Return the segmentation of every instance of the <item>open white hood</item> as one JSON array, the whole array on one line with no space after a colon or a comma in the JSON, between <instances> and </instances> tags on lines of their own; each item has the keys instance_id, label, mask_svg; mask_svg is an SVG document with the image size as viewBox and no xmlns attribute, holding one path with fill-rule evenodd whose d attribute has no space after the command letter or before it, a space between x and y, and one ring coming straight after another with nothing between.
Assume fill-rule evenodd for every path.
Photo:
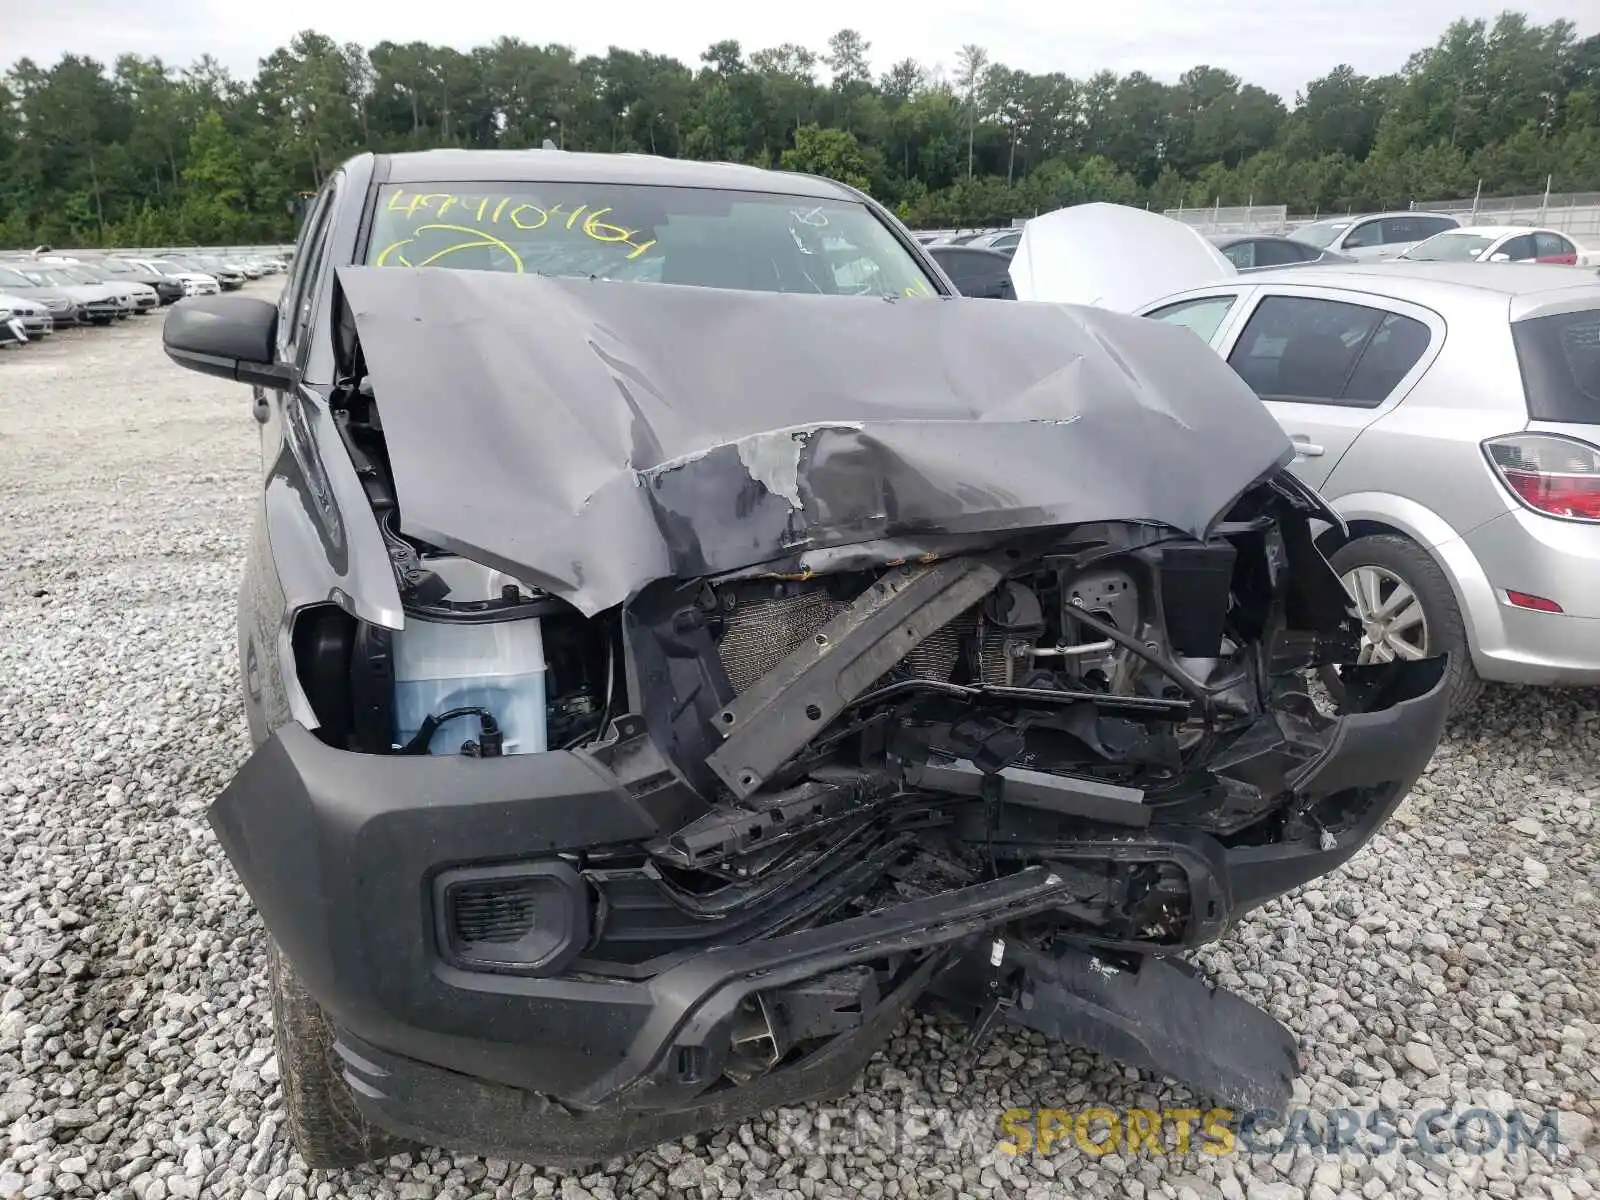
<instances>
[{"instance_id":1,"label":"open white hood","mask_svg":"<svg viewBox=\"0 0 1600 1200\"><path fill-rule=\"evenodd\" d=\"M1056 210L1027 221L1009 271L1018 299L1091 305L1131 313L1166 295L1220 281L1238 274L1233 264L1195 228L1153 212L1116 204L1090 203Z\"/></svg>"}]
</instances>

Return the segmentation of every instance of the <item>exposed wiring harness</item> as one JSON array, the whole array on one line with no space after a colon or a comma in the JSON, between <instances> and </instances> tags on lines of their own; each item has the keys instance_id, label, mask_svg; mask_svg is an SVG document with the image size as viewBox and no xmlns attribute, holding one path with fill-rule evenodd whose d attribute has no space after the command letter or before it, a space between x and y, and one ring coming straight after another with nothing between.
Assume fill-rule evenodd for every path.
<instances>
[{"instance_id":1,"label":"exposed wiring harness","mask_svg":"<svg viewBox=\"0 0 1600 1200\"><path fill-rule=\"evenodd\" d=\"M422 722L417 732L400 750L401 754L424 755L428 753L434 736L442 725L457 718L476 715L479 720L479 737L477 741L468 740L461 746L461 753L470 757L495 757L503 755L503 733L492 713L487 709L476 706L463 706L427 716Z\"/></svg>"}]
</instances>

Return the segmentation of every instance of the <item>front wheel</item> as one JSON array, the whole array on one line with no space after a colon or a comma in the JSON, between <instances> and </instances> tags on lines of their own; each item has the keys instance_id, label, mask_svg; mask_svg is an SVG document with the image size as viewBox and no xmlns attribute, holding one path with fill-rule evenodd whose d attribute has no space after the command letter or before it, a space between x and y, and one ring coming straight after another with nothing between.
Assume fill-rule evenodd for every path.
<instances>
[{"instance_id":1,"label":"front wheel","mask_svg":"<svg viewBox=\"0 0 1600 1200\"><path fill-rule=\"evenodd\" d=\"M1363 628L1358 662L1362 664L1419 659L1443 653L1450 655L1447 685L1450 713L1457 716L1475 701L1484 686L1472 666L1465 626L1452 588L1439 565L1421 546L1399 535L1380 534L1356 538L1338 549L1328 560L1351 596ZM1334 668L1324 666L1321 679L1336 699L1342 701L1345 692Z\"/></svg>"},{"instance_id":2,"label":"front wheel","mask_svg":"<svg viewBox=\"0 0 1600 1200\"><path fill-rule=\"evenodd\" d=\"M275 1047L290 1133L307 1166L315 1168L345 1168L415 1149L414 1145L371 1125L356 1107L336 1060L331 1022L297 978L273 939L268 937L269 984L273 1011Z\"/></svg>"}]
</instances>

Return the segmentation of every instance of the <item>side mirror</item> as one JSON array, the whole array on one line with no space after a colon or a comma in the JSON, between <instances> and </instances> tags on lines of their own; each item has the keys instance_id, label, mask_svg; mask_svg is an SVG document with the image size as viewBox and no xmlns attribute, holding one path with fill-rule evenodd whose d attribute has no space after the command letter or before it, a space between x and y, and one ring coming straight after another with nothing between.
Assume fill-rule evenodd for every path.
<instances>
[{"instance_id":1,"label":"side mirror","mask_svg":"<svg viewBox=\"0 0 1600 1200\"><path fill-rule=\"evenodd\" d=\"M167 315L163 330L163 349L174 362L190 369L234 381L275 389L288 387L296 380L294 367L277 362L276 349L277 306L261 298L225 295L212 295L187 298L176 303Z\"/></svg>"},{"instance_id":2,"label":"side mirror","mask_svg":"<svg viewBox=\"0 0 1600 1200\"><path fill-rule=\"evenodd\" d=\"M1490 256L1487 261L1492 262L1507 262L1512 261L1510 254L1503 252L1496 252Z\"/></svg>"}]
</instances>

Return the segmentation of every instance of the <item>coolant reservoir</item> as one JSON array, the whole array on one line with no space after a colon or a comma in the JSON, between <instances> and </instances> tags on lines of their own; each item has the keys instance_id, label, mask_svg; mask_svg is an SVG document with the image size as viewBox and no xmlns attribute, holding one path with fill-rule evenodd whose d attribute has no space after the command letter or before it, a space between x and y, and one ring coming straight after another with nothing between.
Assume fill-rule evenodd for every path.
<instances>
[{"instance_id":1,"label":"coolant reservoir","mask_svg":"<svg viewBox=\"0 0 1600 1200\"><path fill-rule=\"evenodd\" d=\"M480 623L430 621L407 615L404 628L393 637L396 743L403 746L414 736L427 716L470 705L490 710L502 730L504 754L543 752L547 747L545 688L546 665L540 620L536 617ZM441 577L451 590L446 599L455 603L499 598L504 587L517 585L514 578L456 556L425 559L423 564ZM437 729L428 748L431 754L455 755L466 740L476 740L480 732L477 716L468 715L447 721Z\"/></svg>"}]
</instances>

